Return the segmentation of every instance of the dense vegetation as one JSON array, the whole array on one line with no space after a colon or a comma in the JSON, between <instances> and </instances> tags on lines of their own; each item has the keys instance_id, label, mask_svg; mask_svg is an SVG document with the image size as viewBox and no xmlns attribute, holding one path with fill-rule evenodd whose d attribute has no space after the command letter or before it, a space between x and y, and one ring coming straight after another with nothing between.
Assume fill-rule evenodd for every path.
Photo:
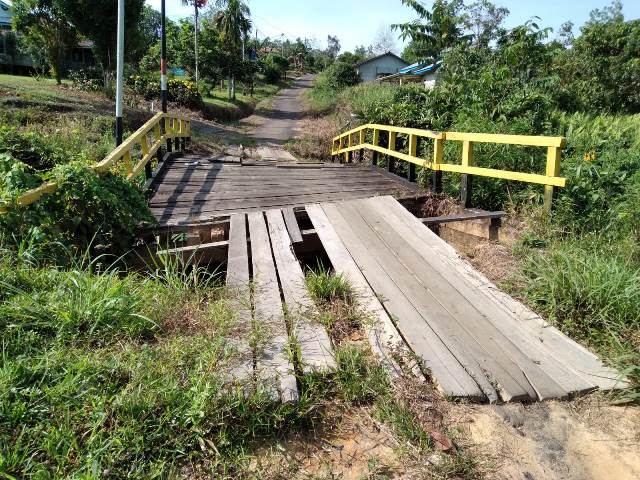
<instances>
[{"instance_id":1,"label":"dense vegetation","mask_svg":"<svg viewBox=\"0 0 640 480\"><path fill-rule=\"evenodd\" d=\"M437 87L427 91L420 85L364 84L349 88L326 80L332 76L331 69L319 77L310 101L321 112L333 107L342 126L346 122L377 123L436 130L537 135L564 135L568 143L562 154L562 175L567 177L567 187L561 189L551 217L540 212L542 190L537 186L475 177L473 195L474 206L492 210L507 209L531 221L517 251L524 260L525 289L514 292L525 296L532 305L570 334L592 346L635 379L637 389L627 395L637 397L640 357L640 291L637 284L640 273L640 229L638 204L640 188L640 88L640 20L624 21L619 1L594 13L574 39L569 24L554 41L549 41L550 29L541 28L532 21L508 31L500 25L506 13L487 2L478 2L468 10L460 0L436 1L431 11L415 1L403 1L415 9L421 20L398 28L411 39L410 48L426 62L443 59ZM478 144L473 151L478 166L544 173L545 149ZM444 175L445 190L454 197L460 192L459 175ZM445 161L459 163L460 145L446 145ZM419 154L428 159L432 154L432 146L425 141ZM432 177L425 172L418 178L428 187Z\"/></svg>"}]
</instances>

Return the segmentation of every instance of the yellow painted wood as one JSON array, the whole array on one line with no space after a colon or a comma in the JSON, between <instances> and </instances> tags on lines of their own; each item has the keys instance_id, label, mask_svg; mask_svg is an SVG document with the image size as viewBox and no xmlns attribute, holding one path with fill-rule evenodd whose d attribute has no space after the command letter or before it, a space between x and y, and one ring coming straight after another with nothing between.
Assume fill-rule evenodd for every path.
<instances>
[{"instance_id":1,"label":"yellow painted wood","mask_svg":"<svg viewBox=\"0 0 640 480\"><path fill-rule=\"evenodd\" d=\"M364 144L365 142L366 129L364 128L360 130L359 135L359 144Z\"/></svg>"},{"instance_id":2,"label":"yellow painted wood","mask_svg":"<svg viewBox=\"0 0 640 480\"><path fill-rule=\"evenodd\" d=\"M434 165L433 170L439 170L440 166L443 162L444 154L444 144L443 139L434 139L434 159L433 161Z\"/></svg>"},{"instance_id":3,"label":"yellow painted wood","mask_svg":"<svg viewBox=\"0 0 640 480\"><path fill-rule=\"evenodd\" d=\"M128 151L124 153L123 160L125 169L125 173L128 175L133 171L133 167L131 153L132 152Z\"/></svg>"},{"instance_id":4,"label":"yellow painted wood","mask_svg":"<svg viewBox=\"0 0 640 480\"><path fill-rule=\"evenodd\" d=\"M530 183L563 187L566 185L566 179L561 177L552 177L543 175L508 171L476 167L465 167L461 165L455 165L443 163L439 167L440 170L445 171L497 178L525 182Z\"/></svg>"},{"instance_id":5,"label":"yellow painted wood","mask_svg":"<svg viewBox=\"0 0 640 480\"><path fill-rule=\"evenodd\" d=\"M548 147L547 151L546 172L546 176L559 177L560 173L560 153L561 149L558 147ZM550 210L552 206L554 194L554 186L546 185L545 188L544 199L545 209Z\"/></svg>"},{"instance_id":6,"label":"yellow painted wood","mask_svg":"<svg viewBox=\"0 0 640 480\"><path fill-rule=\"evenodd\" d=\"M417 141L418 137L416 135L412 134L410 135L409 136L409 155L413 157L417 157Z\"/></svg>"},{"instance_id":7,"label":"yellow painted wood","mask_svg":"<svg viewBox=\"0 0 640 480\"><path fill-rule=\"evenodd\" d=\"M388 148L388 149L392 151L396 151L396 147L397 133L396 131L389 131Z\"/></svg>"},{"instance_id":8,"label":"yellow painted wood","mask_svg":"<svg viewBox=\"0 0 640 480\"><path fill-rule=\"evenodd\" d=\"M380 130L376 128L374 128L373 131L373 144L374 146L378 146L379 144L379 138Z\"/></svg>"},{"instance_id":9,"label":"yellow painted wood","mask_svg":"<svg viewBox=\"0 0 640 480\"><path fill-rule=\"evenodd\" d=\"M147 155L149 151L149 147L147 135L145 135L141 137L141 139L140 143L143 157Z\"/></svg>"},{"instance_id":10,"label":"yellow painted wood","mask_svg":"<svg viewBox=\"0 0 640 480\"><path fill-rule=\"evenodd\" d=\"M462 160L462 166L474 166L473 157L473 143L468 140L463 141Z\"/></svg>"},{"instance_id":11,"label":"yellow painted wood","mask_svg":"<svg viewBox=\"0 0 640 480\"><path fill-rule=\"evenodd\" d=\"M468 141L484 143L492 143L518 145L531 146L558 147L562 147L566 144L564 137L532 136L497 134L475 133L453 132L445 132L445 140Z\"/></svg>"}]
</instances>

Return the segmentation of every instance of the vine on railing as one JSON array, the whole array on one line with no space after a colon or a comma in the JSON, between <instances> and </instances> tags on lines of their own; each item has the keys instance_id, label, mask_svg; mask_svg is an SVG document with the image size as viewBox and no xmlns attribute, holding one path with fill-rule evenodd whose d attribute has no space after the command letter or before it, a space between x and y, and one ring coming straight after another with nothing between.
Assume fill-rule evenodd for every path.
<instances>
[{"instance_id":1,"label":"vine on railing","mask_svg":"<svg viewBox=\"0 0 640 480\"><path fill-rule=\"evenodd\" d=\"M167 144L167 151L173 148L184 149L191 135L190 126L190 120L176 115L160 112L155 115L121 144L117 147L104 159L92 167L97 173L104 173L121 165L128 180L132 180L142 173L143 169L147 179L151 177L151 163L154 157L160 157L163 146ZM57 182L46 182L40 186L24 193L16 199L16 205L23 207L34 203L40 199L43 195L53 193L58 187ZM0 213L6 213L9 207L5 205L0 205ZM164 130L162 126L164 120Z\"/></svg>"}]
</instances>

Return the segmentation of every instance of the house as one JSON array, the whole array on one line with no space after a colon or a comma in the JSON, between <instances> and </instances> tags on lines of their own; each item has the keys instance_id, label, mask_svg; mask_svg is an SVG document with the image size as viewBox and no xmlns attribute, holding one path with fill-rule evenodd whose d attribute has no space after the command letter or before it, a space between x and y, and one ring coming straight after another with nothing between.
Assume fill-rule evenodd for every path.
<instances>
[{"instance_id":1,"label":"house","mask_svg":"<svg viewBox=\"0 0 640 480\"><path fill-rule=\"evenodd\" d=\"M381 77L385 77L396 73L409 65L406 61L391 52L388 52L368 59L355 66L363 82L373 81Z\"/></svg>"},{"instance_id":2,"label":"house","mask_svg":"<svg viewBox=\"0 0 640 480\"><path fill-rule=\"evenodd\" d=\"M33 60L27 55L21 52L17 44L16 34L12 30L12 21L13 13L11 9L13 3L9 0L0 0L0 73L5 72L15 74L29 74L33 73L35 66ZM67 68L74 69L94 65L95 61L92 50L93 44L90 40L81 40L73 47L68 50L65 55L65 63Z\"/></svg>"},{"instance_id":3,"label":"house","mask_svg":"<svg viewBox=\"0 0 640 480\"><path fill-rule=\"evenodd\" d=\"M406 83L419 83L423 84L425 88L429 90L434 88L438 80L438 71L443 63L441 60L430 64L418 62L401 69L397 73L379 78L379 82L392 83L397 83L401 84Z\"/></svg>"}]
</instances>

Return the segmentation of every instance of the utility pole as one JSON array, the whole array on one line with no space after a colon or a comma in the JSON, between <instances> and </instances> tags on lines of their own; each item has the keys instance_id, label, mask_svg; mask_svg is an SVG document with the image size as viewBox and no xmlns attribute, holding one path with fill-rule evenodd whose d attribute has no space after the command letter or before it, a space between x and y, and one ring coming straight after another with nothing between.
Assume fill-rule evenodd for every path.
<instances>
[{"instance_id":1,"label":"utility pole","mask_svg":"<svg viewBox=\"0 0 640 480\"><path fill-rule=\"evenodd\" d=\"M161 107L163 113L167 113L167 101L168 97L167 86L167 61L166 52L167 48L166 39L166 13L165 0L161 0L161 79ZM166 118L161 124L161 130L162 134L166 133ZM172 151L172 143L171 139L167 139L167 151Z\"/></svg>"},{"instance_id":2,"label":"utility pole","mask_svg":"<svg viewBox=\"0 0 640 480\"><path fill-rule=\"evenodd\" d=\"M198 37L199 19L198 4L197 0L194 2L195 14L194 16L195 20L194 37L195 51L194 49L195 57L195 80L197 85L199 79L198 64Z\"/></svg>"},{"instance_id":3,"label":"utility pole","mask_svg":"<svg viewBox=\"0 0 640 480\"><path fill-rule=\"evenodd\" d=\"M166 63L167 65L166 56L166 13L165 0L161 0L161 65L160 63L161 71L161 106L163 114L167 112L167 84Z\"/></svg>"},{"instance_id":4,"label":"utility pole","mask_svg":"<svg viewBox=\"0 0 640 480\"><path fill-rule=\"evenodd\" d=\"M123 140L123 83L124 59L124 0L118 0L118 12L117 35L117 44L116 87L116 130L115 134L116 146L119 146Z\"/></svg>"}]
</instances>

